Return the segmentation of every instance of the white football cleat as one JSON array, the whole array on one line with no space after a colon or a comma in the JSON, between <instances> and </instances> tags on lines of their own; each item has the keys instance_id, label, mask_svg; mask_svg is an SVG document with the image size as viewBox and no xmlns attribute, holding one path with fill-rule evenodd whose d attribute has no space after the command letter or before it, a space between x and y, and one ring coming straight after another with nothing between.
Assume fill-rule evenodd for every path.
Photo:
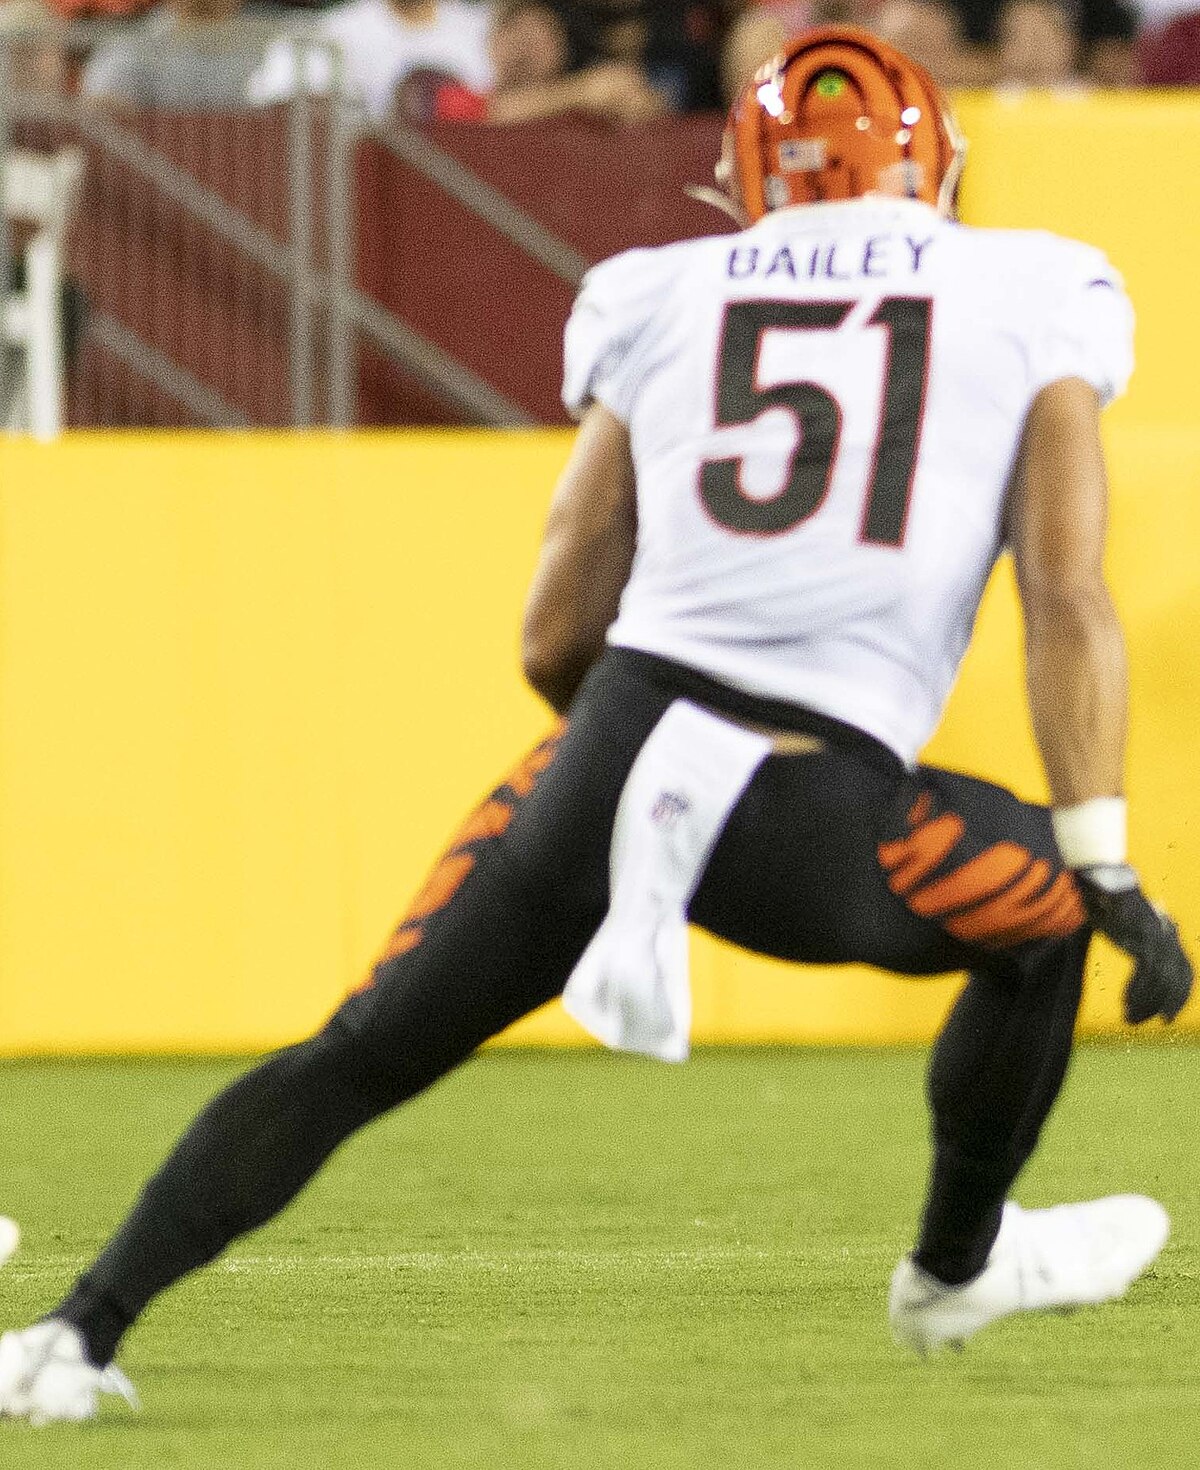
<instances>
[{"instance_id":1,"label":"white football cleat","mask_svg":"<svg viewBox=\"0 0 1200 1470\"><path fill-rule=\"evenodd\" d=\"M20 1231L16 1222L7 1216L0 1216L0 1266L4 1265L15 1253L20 1243Z\"/></svg>"},{"instance_id":2,"label":"white football cleat","mask_svg":"<svg viewBox=\"0 0 1200 1470\"><path fill-rule=\"evenodd\" d=\"M113 1365L102 1369L87 1361L83 1340L75 1327L61 1320L50 1319L20 1331L9 1332L0 1337L0 1417L25 1419L36 1426L59 1422L81 1422L97 1416L101 1394L119 1394L134 1410L140 1407L135 1390L124 1373Z\"/></svg>"},{"instance_id":3,"label":"white football cleat","mask_svg":"<svg viewBox=\"0 0 1200 1470\"><path fill-rule=\"evenodd\" d=\"M942 1283L906 1256L894 1270L889 1297L889 1319L894 1340L924 1356L946 1346L961 1349L966 1340L993 1321L1016 1312L1071 1308L1118 1299L1159 1254L1170 1232L1168 1214L1158 1202L1141 1195L1116 1195L1093 1201L1028 1211L1011 1201L1005 1204L999 1233L982 1273L959 1287Z\"/></svg>"}]
</instances>

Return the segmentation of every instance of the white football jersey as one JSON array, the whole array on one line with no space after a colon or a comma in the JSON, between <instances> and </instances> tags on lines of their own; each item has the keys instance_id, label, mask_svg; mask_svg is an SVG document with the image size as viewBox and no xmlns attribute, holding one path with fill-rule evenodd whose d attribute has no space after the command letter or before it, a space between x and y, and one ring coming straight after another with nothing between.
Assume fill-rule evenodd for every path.
<instances>
[{"instance_id":1,"label":"white football jersey","mask_svg":"<svg viewBox=\"0 0 1200 1470\"><path fill-rule=\"evenodd\" d=\"M1098 250L1045 233L974 229L949 222L919 201L870 198L777 211L741 233L622 253L589 271L566 330L564 402L575 416L598 400L629 426L637 480L638 535L634 566L608 641L677 660L739 689L809 707L869 732L910 762L935 728L969 640L983 589L1002 544L1005 494L1028 410L1039 389L1060 378L1082 377L1107 401L1123 391L1132 368L1132 311L1118 275Z\"/></svg>"}]
</instances>

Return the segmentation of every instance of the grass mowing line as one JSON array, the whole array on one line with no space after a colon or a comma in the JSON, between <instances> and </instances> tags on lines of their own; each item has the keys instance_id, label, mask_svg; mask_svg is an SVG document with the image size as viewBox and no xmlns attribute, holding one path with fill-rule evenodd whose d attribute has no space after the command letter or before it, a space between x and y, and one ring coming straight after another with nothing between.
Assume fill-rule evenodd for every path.
<instances>
[{"instance_id":1,"label":"grass mowing line","mask_svg":"<svg viewBox=\"0 0 1200 1470\"><path fill-rule=\"evenodd\" d=\"M8 1264L0 1277L0 1288L6 1289L13 1284L20 1282L35 1281L61 1277L67 1272L76 1273L89 1263L85 1256L75 1257L55 1257L45 1258L26 1264Z\"/></svg>"},{"instance_id":2,"label":"grass mowing line","mask_svg":"<svg viewBox=\"0 0 1200 1470\"><path fill-rule=\"evenodd\" d=\"M401 1252L382 1255L229 1256L219 1263L219 1268L230 1274L283 1274L294 1271L324 1270L350 1272L373 1270L395 1271L409 1269L428 1271L465 1268L483 1272L502 1272L551 1265L567 1269L606 1273L623 1266L682 1269L740 1262L801 1258L803 1252L732 1246L689 1249L586 1251L557 1248Z\"/></svg>"},{"instance_id":3,"label":"grass mowing line","mask_svg":"<svg viewBox=\"0 0 1200 1470\"><path fill-rule=\"evenodd\" d=\"M579 1271L608 1272L626 1265L674 1269L744 1262L803 1258L804 1252L743 1246L664 1249L576 1250L561 1248L511 1248L503 1250L412 1251L381 1254L227 1255L214 1265L217 1270L236 1275L279 1275L297 1272L431 1271L466 1268L487 1273L551 1265ZM32 1281L83 1269L90 1261L83 1255L40 1256L26 1263L12 1264L4 1272L7 1281Z\"/></svg>"}]
</instances>

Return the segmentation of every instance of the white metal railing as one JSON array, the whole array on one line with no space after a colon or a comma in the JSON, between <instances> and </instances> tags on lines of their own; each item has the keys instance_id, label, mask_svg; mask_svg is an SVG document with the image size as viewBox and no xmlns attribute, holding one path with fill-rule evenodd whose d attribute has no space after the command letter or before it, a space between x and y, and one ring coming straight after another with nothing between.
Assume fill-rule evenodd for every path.
<instances>
[{"instance_id":1,"label":"white metal railing","mask_svg":"<svg viewBox=\"0 0 1200 1470\"><path fill-rule=\"evenodd\" d=\"M120 33L147 56L169 65L172 41L148 28L120 32L102 22L0 34L0 160L11 142L48 150L78 139L87 161L86 213L93 192L136 187L140 197L122 221L144 260L173 229L185 241L193 227L228 250L236 278L231 297L249 335L269 344L270 372L248 385L235 360L180 351L170 324L176 305L168 296L151 294L149 311L130 312L119 273L101 284L79 279L79 240L71 258L88 394L108 391L108 379L95 372L95 344L136 378L181 405L197 423L236 427L246 423L348 426L356 420L359 350L365 348L471 423L513 425L531 422L527 413L447 352L355 287L354 231L358 205L354 154L362 135L370 132L410 167L562 280L577 282L588 262L509 199L412 127L369 125L344 89L339 48L310 28L296 29L294 15L270 32L297 48L296 77L308 77L308 53L321 53L330 79L329 96L313 97L305 84L272 111L285 122L276 150L261 175L251 168L232 180L210 167L205 119L197 113L186 149L146 125L156 109L125 110L95 105L75 94L64 76L34 83L20 48L37 44L71 57ZM0 429L14 394L12 354L4 350L9 326L26 332L32 296L47 305L46 272L62 259L61 231L25 261L30 283L0 323ZM232 51L262 57L264 35L252 26L228 40ZM0 303L6 298L10 255L6 214L0 210ZM85 421L105 422L105 406L72 400ZM41 336L34 354L39 375L51 366ZM97 255L107 272L114 241L107 234ZM273 193L281 173L287 179L282 211ZM116 423L126 421L117 378ZM287 367L282 385L274 370L280 356ZM62 363L61 332L57 340L58 372Z\"/></svg>"},{"instance_id":2,"label":"white metal railing","mask_svg":"<svg viewBox=\"0 0 1200 1470\"><path fill-rule=\"evenodd\" d=\"M63 428L65 391L63 325L64 252L67 229L77 201L85 162L79 148L67 148L49 156L14 150L0 157L0 206L7 223L26 227L28 237L21 253L25 277L20 290L7 289L0 301L0 328L4 349L10 357L6 400L3 404L3 425L9 432L28 433L43 441L55 438Z\"/></svg>"}]
</instances>

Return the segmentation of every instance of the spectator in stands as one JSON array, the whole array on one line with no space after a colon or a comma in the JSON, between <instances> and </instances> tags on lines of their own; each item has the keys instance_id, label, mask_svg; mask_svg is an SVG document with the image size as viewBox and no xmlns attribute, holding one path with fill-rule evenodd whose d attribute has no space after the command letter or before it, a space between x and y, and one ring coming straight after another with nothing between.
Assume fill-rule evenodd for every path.
<instances>
[{"instance_id":1,"label":"spectator in stands","mask_svg":"<svg viewBox=\"0 0 1200 1470\"><path fill-rule=\"evenodd\" d=\"M885 0L870 24L876 32L920 58L943 85L985 85L1014 83L1039 86L1059 84L1079 75L1104 84L1123 84L1132 79L1132 42L1137 20L1124 0Z\"/></svg>"},{"instance_id":2,"label":"spectator in stands","mask_svg":"<svg viewBox=\"0 0 1200 1470\"><path fill-rule=\"evenodd\" d=\"M476 114L498 123L520 122L569 113L587 114L618 123L633 123L657 118L669 109L666 96L656 88L640 64L630 59L595 59L585 63L572 47L568 31L559 12L543 0L502 0L495 13L489 44L495 79L494 92Z\"/></svg>"},{"instance_id":3,"label":"spectator in stands","mask_svg":"<svg viewBox=\"0 0 1200 1470\"><path fill-rule=\"evenodd\" d=\"M493 72L488 50L490 15L487 5L459 0L353 0L321 15L313 32L314 39L326 39L342 48L345 90L375 121L385 121L394 110L397 94L414 75L432 76L482 95L492 91ZM282 41L273 45L249 83L248 96L262 106L288 98L297 92L300 76L295 43ZM304 81L308 91L321 94L333 90L334 74L329 52L310 49L305 52Z\"/></svg>"},{"instance_id":4,"label":"spectator in stands","mask_svg":"<svg viewBox=\"0 0 1200 1470\"><path fill-rule=\"evenodd\" d=\"M81 77L80 90L84 96L118 110L159 109L185 112L231 110L245 105L247 83L261 56L265 23L269 32L278 28L279 17L255 23L242 0L170 0L143 19L135 30L125 30L94 52Z\"/></svg>"},{"instance_id":5,"label":"spectator in stands","mask_svg":"<svg viewBox=\"0 0 1200 1470\"><path fill-rule=\"evenodd\" d=\"M754 0L739 8L730 18L723 47L721 67L724 96L729 103L737 97L763 63L779 51L787 40L816 24L849 17L842 14L834 15L830 6L818 0Z\"/></svg>"},{"instance_id":6,"label":"spectator in stands","mask_svg":"<svg viewBox=\"0 0 1200 1470\"><path fill-rule=\"evenodd\" d=\"M66 51L54 34L57 18L41 0L5 0L0 5L0 44L5 50L6 74L0 83L20 92L65 92L69 82L69 66Z\"/></svg>"},{"instance_id":7,"label":"spectator in stands","mask_svg":"<svg viewBox=\"0 0 1200 1470\"><path fill-rule=\"evenodd\" d=\"M1076 69L1084 79L1103 86L1126 86L1137 82L1135 40L1138 29L1138 14L1131 0L1078 0L1075 16L1075 27L1077 44Z\"/></svg>"},{"instance_id":8,"label":"spectator in stands","mask_svg":"<svg viewBox=\"0 0 1200 1470\"><path fill-rule=\"evenodd\" d=\"M888 0L878 14L872 29L922 61L943 86L968 86L1012 82L1038 86L1060 83L1072 76L1077 45L1070 12L1061 0Z\"/></svg>"},{"instance_id":9,"label":"spectator in stands","mask_svg":"<svg viewBox=\"0 0 1200 1470\"><path fill-rule=\"evenodd\" d=\"M568 50L568 72L579 72L600 64L617 62L638 68L674 112L721 107L723 100L720 77L720 45L726 10L719 0L545 0L546 8L556 16L562 28Z\"/></svg>"},{"instance_id":10,"label":"spectator in stands","mask_svg":"<svg viewBox=\"0 0 1200 1470\"><path fill-rule=\"evenodd\" d=\"M121 19L147 11L155 4L155 0L37 0L59 19L67 21L98 19Z\"/></svg>"},{"instance_id":11,"label":"spectator in stands","mask_svg":"<svg viewBox=\"0 0 1200 1470\"><path fill-rule=\"evenodd\" d=\"M571 112L589 114L624 123L648 120L670 111L689 111L723 107L727 88L740 85L742 70L751 71L789 35L804 27L810 12L806 0L772 0L741 19L744 0L509 0L500 3L491 39L497 86L486 113L495 122L513 122ZM721 52L732 19L736 59L726 71Z\"/></svg>"},{"instance_id":12,"label":"spectator in stands","mask_svg":"<svg viewBox=\"0 0 1200 1470\"><path fill-rule=\"evenodd\" d=\"M0 0L0 39L42 30L55 21L54 12L41 0Z\"/></svg>"},{"instance_id":13,"label":"spectator in stands","mask_svg":"<svg viewBox=\"0 0 1200 1470\"><path fill-rule=\"evenodd\" d=\"M1141 31L1138 38L1136 73L1140 79L1152 85L1180 86L1200 84L1200 0L1140 0Z\"/></svg>"},{"instance_id":14,"label":"spectator in stands","mask_svg":"<svg viewBox=\"0 0 1200 1470\"><path fill-rule=\"evenodd\" d=\"M554 81L567 73L570 60L566 31L556 13L542 0L503 0L494 7L489 44L497 92L513 91Z\"/></svg>"},{"instance_id":15,"label":"spectator in stands","mask_svg":"<svg viewBox=\"0 0 1200 1470\"><path fill-rule=\"evenodd\" d=\"M723 71L727 95L734 96L786 37L818 23L847 22L864 26L919 56L944 85L987 85L995 83L1054 84L1078 75L1103 85L1125 85L1136 79L1133 44L1139 20L1130 0L751 0L733 17L725 45ZM1147 6L1200 6L1200 0L1140 0Z\"/></svg>"}]
</instances>

